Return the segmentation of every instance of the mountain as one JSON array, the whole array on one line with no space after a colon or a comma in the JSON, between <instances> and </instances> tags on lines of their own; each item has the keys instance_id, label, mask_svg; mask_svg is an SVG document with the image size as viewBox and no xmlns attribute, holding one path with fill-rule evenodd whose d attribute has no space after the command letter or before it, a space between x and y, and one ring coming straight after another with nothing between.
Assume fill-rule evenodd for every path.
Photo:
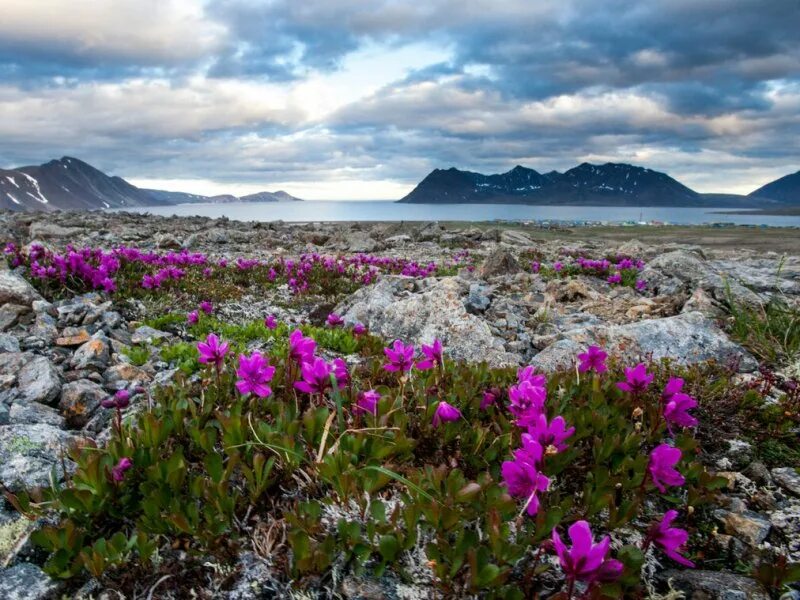
<instances>
[{"instance_id":1,"label":"mountain","mask_svg":"<svg viewBox=\"0 0 800 600\"><path fill-rule=\"evenodd\" d=\"M553 171L544 174L518 165L506 173L487 175L452 168L445 170L436 169L432 172L399 202L440 204L453 203L491 203L545 205L645 206L732 206L722 203L724 197L736 206L762 206L762 199L742 197L735 201L729 194L721 197L696 192L663 173L642 167L621 163L608 163L601 165L583 163L563 173Z\"/></svg>"},{"instance_id":2,"label":"mountain","mask_svg":"<svg viewBox=\"0 0 800 600\"><path fill-rule=\"evenodd\" d=\"M38 166L27 166L14 169L0 169L0 208L15 211L89 210L100 209L171 205L187 203L212 202L280 202L301 200L283 191L273 192L261 192L240 198L230 195L210 197L186 193L139 188L116 176L109 176L81 160L71 157L64 157Z\"/></svg>"},{"instance_id":3,"label":"mountain","mask_svg":"<svg viewBox=\"0 0 800 600\"><path fill-rule=\"evenodd\" d=\"M120 177L108 176L85 162L71 157L64 157L38 166L28 166L10 170L0 170L0 207L16 211L35 210L119 208L160 204L165 202L155 198L149 193L130 184Z\"/></svg>"},{"instance_id":4,"label":"mountain","mask_svg":"<svg viewBox=\"0 0 800 600\"><path fill-rule=\"evenodd\" d=\"M749 194L749 196L767 198L772 199L787 204L796 205L800 205L800 170L798 172L784 176L757 189Z\"/></svg>"}]
</instances>

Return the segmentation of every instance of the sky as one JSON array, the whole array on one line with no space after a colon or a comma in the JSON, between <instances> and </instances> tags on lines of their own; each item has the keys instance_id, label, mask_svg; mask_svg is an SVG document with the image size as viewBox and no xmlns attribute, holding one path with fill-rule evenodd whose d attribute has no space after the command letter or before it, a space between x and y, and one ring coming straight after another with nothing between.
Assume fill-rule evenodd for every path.
<instances>
[{"instance_id":1,"label":"sky","mask_svg":"<svg viewBox=\"0 0 800 600\"><path fill-rule=\"evenodd\" d=\"M454 167L488 173L503 172L519 164L542 171L564 170L583 162L627 162L666 172L700 192L747 193L769 181L800 169L800 0L263 0L0 0L0 168L37 164L69 154L137 185L209 195L283 189L305 199L396 199L408 193L431 169Z\"/></svg>"}]
</instances>

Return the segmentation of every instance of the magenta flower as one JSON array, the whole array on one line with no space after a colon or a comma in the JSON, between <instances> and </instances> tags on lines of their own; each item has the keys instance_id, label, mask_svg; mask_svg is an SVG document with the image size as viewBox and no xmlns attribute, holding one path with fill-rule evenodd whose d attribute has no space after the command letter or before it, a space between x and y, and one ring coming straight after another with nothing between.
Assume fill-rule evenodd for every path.
<instances>
[{"instance_id":1,"label":"magenta flower","mask_svg":"<svg viewBox=\"0 0 800 600\"><path fill-rule=\"evenodd\" d=\"M635 289L640 292L645 290L647 287L647 282L643 280L637 280L635 284Z\"/></svg>"},{"instance_id":2,"label":"magenta flower","mask_svg":"<svg viewBox=\"0 0 800 600\"><path fill-rule=\"evenodd\" d=\"M662 398L664 401L668 401L676 394L681 393L684 385L684 381L682 378L674 377L670 377L666 385L662 394Z\"/></svg>"},{"instance_id":3,"label":"magenta flower","mask_svg":"<svg viewBox=\"0 0 800 600\"><path fill-rule=\"evenodd\" d=\"M550 483L549 478L542 474L534 463L524 459L517 458L511 461L504 461L501 467L501 473L509 494L514 498L526 498L526 512L532 516L537 513L539 507L538 492L547 491Z\"/></svg>"},{"instance_id":4,"label":"magenta flower","mask_svg":"<svg viewBox=\"0 0 800 600\"><path fill-rule=\"evenodd\" d=\"M681 486L685 483L685 479L674 467L681 460L682 454L680 449L672 447L667 444L659 444L650 454L648 468L648 472L652 478L654 484L662 494L666 492L667 487L672 486Z\"/></svg>"},{"instance_id":5,"label":"magenta flower","mask_svg":"<svg viewBox=\"0 0 800 600\"><path fill-rule=\"evenodd\" d=\"M587 372L593 370L597 373L603 373L607 371L606 360L608 356L604 350L598 346L593 345L588 347L586 352L578 354L578 358L580 362L578 368L579 372Z\"/></svg>"},{"instance_id":6,"label":"magenta flower","mask_svg":"<svg viewBox=\"0 0 800 600\"><path fill-rule=\"evenodd\" d=\"M501 389L494 387L483 392L483 396L480 405L480 409L485 410L490 406L495 404L501 395Z\"/></svg>"},{"instance_id":7,"label":"magenta flower","mask_svg":"<svg viewBox=\"0 0 800 600\"><path fill-rule=\"evenodd\" d=\"M647 373L645 363L640 363L632 368L624 368L626 381L620 382L616 384L619 389L627 392L637 394L645 391L653 381L655 375Z\"/></svg>"},{"instance_id":8,"label":"magenta flower","mask_svg":"<svg viewBox=\"0 0 800 600\"><path fill-rule=\"evenodd\" d=\"M528 462L537 467L541 464L544 456L544 448L534 437L529 434L522 434L521 439L522 447L514 451L514 456L516 460L521 461Z\"/></svg>"},{"instance_id":9,"label":"magenta flower","mask_svg":"<svg viewBox=\"0 0 800 600\"><path fill-rule=\"evenodd\" d=\"M684 428L697 426L698 422L696 418L687 412L696 407L698 403L695 399L686 394L680 393L675 393L670 399L664 407L663 414L671 433L671 425L674 424Z\"/></svg>"},{"instance_id":10,"label":"magenta flower","mask_svg":"<svg viewBox=\"0 0 800 600\"><path fill-rule=\"evenodd\" d=\"M436 338L431 346L423 344L420 349L425 356L425 359L416 363L416 368L420 370L428 370L437 367L443 366L443 347L441 341Z\"/></svg>"},{"instance_id":11,"label":"magenta flower","mask_svg":"<svg viewBox=\"0 0 800 600\"><path fill-rule=\"evenodd\" d=\"M130 393L126 390L119 390L111 397L101 401L101 406L108 409L113 408L120 410L127 408L130 403Z\"/></svg>"},{"instance_id":12,"label":"magenta flower","mask_svg":"<svg viewBox=\"0 0 800 600\"><path fill-rule=\"evenodd\" d=\"M332 362L333 373L336 379L338 388L341 389L345 388L350 382L350 377L346 362L341 358L335 358Z\"/></svg>"},{"instance_id":13,"label":"magenta flower","mask_svg":"<svg viewBox=\"0 0 800 600\"><path fill-rule=\"evenodd\" d=\"M553 530L552 537L561 567L569 580L573 581L577 580L590 582L599 581L607 582L617 579L622 573L624 567L620 561L607 558L610 548L610 539L607 535L595 545L591 529L588 522L582 520L574 523L569 527L568 533L572 543L572 548L568 549L561 539L557 531Z\"/></svg>"},{"instance_id":14,"label":"magenta flower","mask_svg":"<svg viewBox=\"0 0 800 600\"><path fill-rule=\"evenodd\" d=\"M338 387L343 387L347 384L339 380L337 375L342 375L341 369L344 369L344 378L348 377L346 371L346 367L341 360L342 364L330 363L321 358L317 357L310 361L301 363L301 373L303 380L294 383L294 387L300 391L310 394L322 394L332 387L332 376L336 378Z\"/></svg>"},{"instance_id":15,"label":"magenta flower","mask_svg":"<svg viewBox=\"0 0 800 600\"><path fill-rule=\"evenodd\" d=\"M187 322L191 325L197 324L199 320L199 316L197 311L196 310L187 314Z\"/></svg>"},{"instance_id":16,"label":"magenta flower","mask_svg":"<svg viewBox=\"0 0 800 600\"><path fill-rule=\"evenodd\" d=\"M460 411L455 407L444 401L440 401L435 410L432 420L433 427L437 427L443 423L456 421L462 416Z\"/></svg>"},{"instance_id":17,"label":"magenta flower","mask_svg":"<svg viewBox=\"0 0 800 600\"><path fill-rule=\"evenodd\" d=\"M276 316L273 314L269 314L264 320L264 324L266 328L270 330L276 330L278 323Z\"/></svg>"},{"instance_id":18,"label":"magenta flower","mask_svg":"<svg viewBox=\"0 0 800 600\"><path fill-rule=\"evenodd\" d=\"M300 329L296 329L290 334L289 339L288 356L299 365L313 360L316 347L316 343L311 337L305 337Z\"/></svg>"},{"instance_id":19,"label":"magenta flower","mask_svg":"<svg viewBox=\"0 0 800 600\"><path fill-rule=\"evenodd\" d=\"M607 282L610 284L620 284L622 280L622 276L618 273L610 274L607 278Z\"/></svg>"},{"instance_id":20,"label":"magenta flower","mask_svg":"<svg viewBox=\"0 0 800 600\"><path fill-rule=\"evenodd\" d=\"M242 353L239 358L239 364L236 374L239 379L235 383L237 389L243 396L251 393L261 398L268 397L272 392L271 388L267 384L272 380L275 371L275 367L269 365L268 360L263 357L259 352L253 352L249 358Z\"/></svg>"},{"instance_id":21,"label":"magenta flower","mask_svg":"<svg viewBox=\"0 0 800 600\"><path fill-rule=\"evenodd\" d=\"M378 403L381 398L380 394L374 390L364 391L358 393L356 404L353 409L354 414L364 414L368 413L373 415L377 415L377 409Z\"/></svg>"},{"instance_id":22,"label":"magenta flower","mask_svg":"<svg viewBox=\"0 0 800 600\"><path fill-rule=\"evenodd\" d=\"M206 341L197 343L197 348L200 354L199 362L206 364L214 364L219 369L222 365L229 350L229 344L226 342L221 342L219 337L212 333L207 336Z\"/></svg>"},{"instance_id":23,"label":"magenta flower","mask_svg":"<svg viewBox=\"0 0 800 600\"><path fill-rule=\"evenodd\" d=\"M531 264L531 269L532 273L537 274L540 272L541 266L539 262L535 261L534 260Z\"/></svg>"},{"instance_id":24,"label":"magenta flower","mask_svg":"<svg viewBox=\"0 0 800 600\"><path fill-rule=\"evenodd\" d=\"M679 513L675 510L669 510L664 515L660 522L652 526L648 534L648 539L661 546L667 556L680 564L692 568L696 567L694 563L680 554L684 549L689 536L688 532L683 529L670 526Z\"/></svg>"},{"instance_id":25,"label":"magenta flower","mask_svg":"<svg viewBox=\"0 0 800 600\"><path fill-rule=\"evenodd\" d=\"M557 272L561 272L563 268L563 264L562 263L557 261L553 265L553 269Z\"/></svg>"},{"instance_id":26,"label":"magenta flower","mask_svg":"<svg viewBox=\"0 0 800 600\"><path fill-rule=\"evenodd\" d=\"M362 323L358 322L353 325L352 331L353 335L357 337L363 335L367 332L367 329Z\"/></svg>"},{"instance_id":27,"label":"magenta flower","mask_svg":"<svg viewBox=\"0 0 800 600\"><path fill-rule=\"evenodd\" d=\"M560 452L564 451L567 447L565 440L573 435L575 431L575 427L566 428L566 423L563 417L557 416L548 424L547 418L545 414L541 413L533 425L528 427L528 434L540 444L546 448L551 446Z\"/></svg>"},{"instance_id":28,"label":"magenta flower","mask_svg":"<svg viewBox=\"0 0 800 600\"><path fill-rule=\"evenodd\" d=\"M328 316L326 321L328 326L333 327L339 327L343 325L344 321L341 316L336 313L330 313Z\"/></svg>"},{"instance_id":29,"label":"magenta flower","mask_svg":"<svg viewBox=\"0 0 800 600\"><path fill-rule=\"evenodd\" d=\"M119 460L116 466L112 468L112 477L113 481L119 483L123 481L125 472L133 467L133 462L130 458L124 457Z\"/></svg>"},{"instance_id":30,"label":"magenta flower","mask_svg":"<svg viewBox=\"0 0 800 600\"><path fill-rule=\"evenodd\" d=\"M519 384L527 380L531 385L544 388L546 385L546 376L542 374L536 374L534 367L530 365L518 370L517 376Z\"/></svg>"},{"instance_id":31,"label":"magenta flower","mask_svg":"<svg viewBox=\"0 0 800 600\"><path fill-rule=\"evenodd\" d=\"M516 417L516 424L521 427L528 427L534 425L538 419L539 415L543 413L546 396L546 388L534 385L529 380L525 380L515 386L511 386L508 391L510 403L509 408L510 412Z\"/></svg>"},{"instance_id":32,"label":"magenta flower","mask_svg":"<svg viewBox=\"0 0 800 600\"><path fill-rule=\"evenodd\" d=\"M209 315L213 312L213 306L211 302L206 300L203 300L205 301L200 302L199 307L200 310Z\"/></svg>"},{"instance_id":33,"label":"magenta flower","mask_svg":"<svg viewBox=\"0 0 800 600\"><path fill-rule=\"evenodd\" d=\"M385 370L391 372L405 372L410 371L413 365L414 348L413 345L405 345L401 340L395 340L391 347L384 348L384 353L388 360L388 364L384 365Z\"/></svg>"}]
</instances>

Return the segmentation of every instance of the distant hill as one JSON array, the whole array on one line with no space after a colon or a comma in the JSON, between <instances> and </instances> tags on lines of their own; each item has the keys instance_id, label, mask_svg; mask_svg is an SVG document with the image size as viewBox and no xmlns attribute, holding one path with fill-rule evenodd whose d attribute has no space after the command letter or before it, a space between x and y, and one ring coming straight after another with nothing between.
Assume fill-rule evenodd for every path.
<instances>
[{"instance_id":1,"label":"distant hill","mask_svg":"<svg viewBox=\"0 0 800 600\"><path fill-rule=\"evenodd\" d=\"M54 160L39 166L28 166L10 170L0 170L0 207L16 211L35 210L120 208L161 204L165 203L162 199L156 198L147 191L137 188L119 177L109 176L80 160L70 157L64 157L59 160Z\"/></svg>"},{"instance_id":2,"label":"distant hill","mask_svg":"<svg viewBox=\"0 0 800 600\"><path fill-rule=\"evenodd\" d=\"M526 204L537 205L653 206L723 206L760 207L765 204L762 198L728 195L700 194L677 181L664 173L641 167L622 163L608 163L600 165L583 163L563 173L556 171L542 174L535 170L518 165L506 173L488 175L452 168L445 170L437 169L432 172L399 202L441 204L464 203Z\"/></svg>"},{"instance_id":3,"label":"distant hill","mask_svg":"<svg viewBox=\"0 0 800 600\"><path fill-rule=\"evenodd\" d=\"M42 165L21 167L14 169L0 169L0 209L20 211L85 210L171 205L186 203L211 202L280 202L301 200L283 191L274 192L261 192L240 198L230 195L213 197L177 192L139 188L116 176L110 176L78 159L66 156L58 160L53 160Z\"/></svg>"},{"instance_id":4,"label":"distant hill","mask_svg":"<svg viewBox=\"0 0 800 600\"><path fill-rule=\"evenodd\" d=\"M795 173L787 175L765 185L751 192L750 196L768 198L787 204L794 205L800 205L800 170Z\"/></svg>"}]
</instances>

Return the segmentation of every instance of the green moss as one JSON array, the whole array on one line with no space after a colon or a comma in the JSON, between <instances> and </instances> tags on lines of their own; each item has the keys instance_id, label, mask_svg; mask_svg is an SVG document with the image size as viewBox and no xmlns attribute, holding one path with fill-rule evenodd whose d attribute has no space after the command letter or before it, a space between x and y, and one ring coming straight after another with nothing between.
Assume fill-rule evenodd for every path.
<instances>
[{"instance_id":1,"label":"green moss","mask_svg":"<svg viewBox=\"0 0 800 600\"><path fill-rule=\"evenodd\" d=\"M0 564L5 560L21 538L31 529L32 522L25 518L21 517L10 522L0 525Z\"/></svg>"}]
</instances>

